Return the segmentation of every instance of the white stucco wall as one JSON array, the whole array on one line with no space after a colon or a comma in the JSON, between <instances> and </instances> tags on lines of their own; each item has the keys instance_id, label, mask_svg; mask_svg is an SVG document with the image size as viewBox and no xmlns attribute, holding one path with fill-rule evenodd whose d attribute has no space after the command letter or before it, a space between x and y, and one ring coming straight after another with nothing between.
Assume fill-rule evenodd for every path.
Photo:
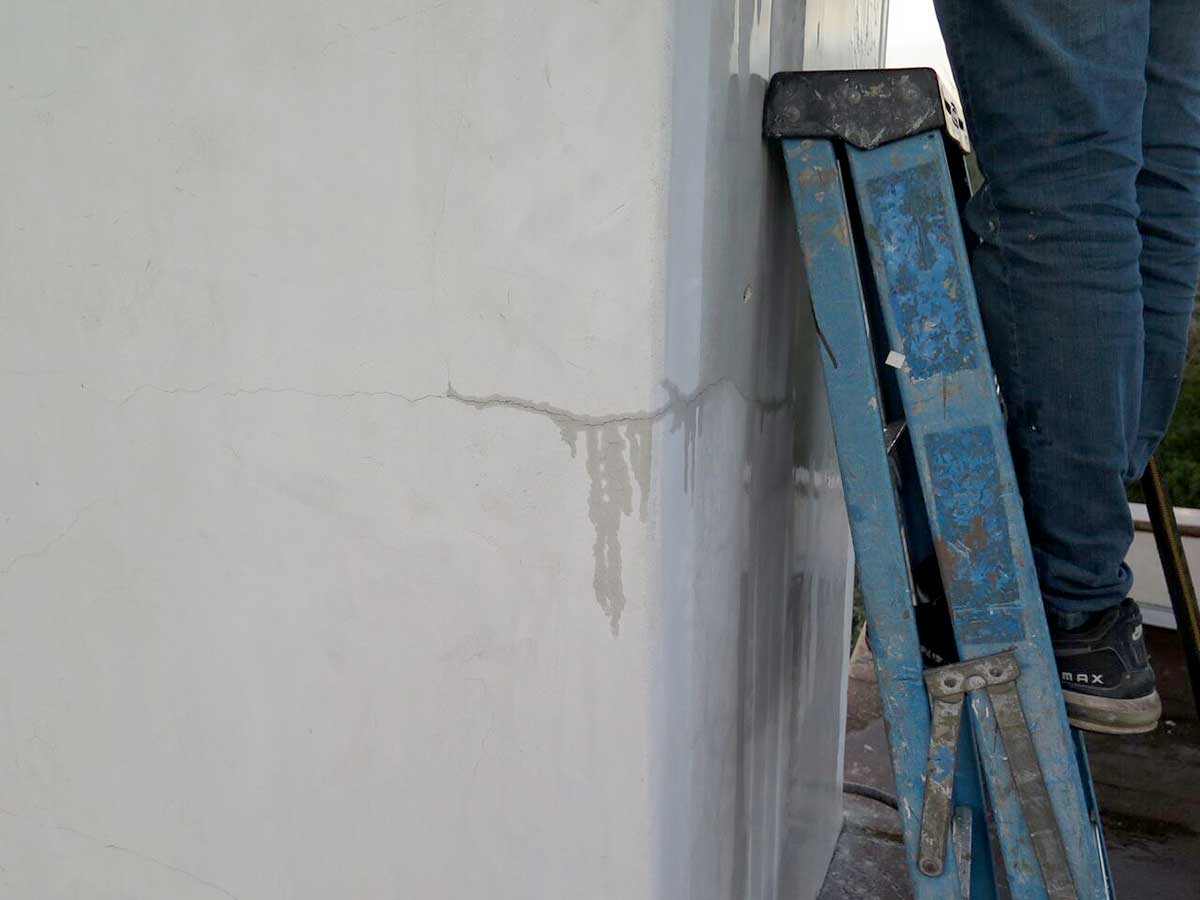
<instances>
[{"instance_id":1,"label":"white stucco wall","mask_svg":"<svg viewBox=\"0 0 1200 900\"><path fill-rule=\"evenodd\" d=\"M836 834L848 554L819 375L777 162L757 138L762 92L771 69L799 65L804 4L747 0L594 3L408 2L30 3L0 9L0 403L7 425L0 447L0 896L38 900L398 898L760 898L812 896Z\"/></svg>"}]
</instances>

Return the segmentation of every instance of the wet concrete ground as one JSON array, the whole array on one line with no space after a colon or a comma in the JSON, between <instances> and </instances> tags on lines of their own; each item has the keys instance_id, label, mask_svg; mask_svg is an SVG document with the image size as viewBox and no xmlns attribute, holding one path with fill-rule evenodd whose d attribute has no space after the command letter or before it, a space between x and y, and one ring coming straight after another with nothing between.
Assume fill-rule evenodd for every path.
<instances>
[{"instance_id":1,"label":"wet concrete ground","mask_svg":"<svg viewBox=\"0 0 1200 900\"><path fill-rule=\"evenodd\" d=\"M1089 735L1088 748L1105 828L1118 899L1123 900L1198 900L1200 896L1200 726L1190 694L1176 633L1149 627L1148 640L1164 706L1163 722L1154 734L1132 737ZM903 860L903 846L895 812L881 803L846 795L846 822L820 900L904 900L912 897ZM893 791L890 763L875 683L850 679L845 779Z\"/></svg>"}]
</instances>

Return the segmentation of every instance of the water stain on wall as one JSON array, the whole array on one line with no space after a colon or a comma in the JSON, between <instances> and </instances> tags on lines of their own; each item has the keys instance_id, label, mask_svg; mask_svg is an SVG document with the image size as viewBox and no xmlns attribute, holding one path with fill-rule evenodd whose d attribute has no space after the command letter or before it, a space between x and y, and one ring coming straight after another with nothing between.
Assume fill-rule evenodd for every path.
<instances>
[{"instance_id":1,"label":"water stain on wall","mask_svg":"<svg viewBox=\"0 0 1200 900\"><path fill-rule=\"evenodd\" d=\"M582 425L575 421L558 422L564 440L576 457L580 434L584 440L585 464L589 479L588 513L595 530L593 549L594 563L593 585L596 601L609 620L613 636L619 633L620 619L626 603L622 573L622 559L619 532L621 519L633 513L633 485L636 480L639 491L639 517L645 522L648 509L653 419L621 422L609 422L599 425Z\"/></svg>"},{"instance_id":2,"label":"water stain on wall","mask_svg":"<svg viewBox=\"0 0 1200 900\"><path fill-rule=\"evenodd\" d=\"M593 585L596 602L608 620L612 633L616 637L627 600L623 584L620 528L622 519L634 515L634 486L637 490L637 514L643 523L648 518L651 486L653 427L670 416L669 431L684 430L685 491L691 487L694 476L697 439L701 430L701 407L706 394L721 385L734 385L723 377L687 395L669 381L663 384L669 400L653 410L598 416L578 413L546 403L498 394L477 396L460 393L449 383L444 393L413 396L386 390L358 390L333 393L318 393L297 388L265 386L222 389L213 384L190 387L166 387L148 384L138 385L118 403L123 407L140 395L150 392L170 395L197 395L214 392L230 398L266 394L292 394L319 399L351 399L398 400L412 405L430 402L455 402L478 410L497 409L527 413L547 418L556 425L573 458L577 458L582 437L585 469L589 480L587 500L589 518L594 528L594 564Z\"/></svg>"},{"instance_id":3,"label":"water stain on wall","mask_svg":"<svg viewBox=\"0 0 1200 900\"><path fill-rule=\"evenodd\" d=\"M587 500L589 518L594 528L593 556L594 560L593 585L596 602L607 618L613 635L617 637L627 600L624 588L620 528L622 519L633 515L635 484L637 489L637 510L641 522L648 518L652 459L652 432L656 423L670 415L670 431L685 430L685 486L691 487L704 394L726 380L722 379L687 395L670 383L663 384L669 400L655 410L604 416L589 416L538 402L498 395L478 397L461 394L450 385L442 397L480 409L503 407L540 415L554 422L574 459L578 456L582 442L585 468L589 481Z\"/></svg>"}]
</instances>

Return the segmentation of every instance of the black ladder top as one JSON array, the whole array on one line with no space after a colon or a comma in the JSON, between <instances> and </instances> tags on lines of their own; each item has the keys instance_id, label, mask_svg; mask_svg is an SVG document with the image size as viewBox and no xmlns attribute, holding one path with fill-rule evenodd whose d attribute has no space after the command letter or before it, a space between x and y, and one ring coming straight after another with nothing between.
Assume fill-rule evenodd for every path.
<instances>
[{"instance_id":1,"label":"black ladder top","mask_svg":"<svg viewBox=\"0 0 1200 900\"><path fill-rule=\"evenodd\" d=\"M778 73L771 78L764 107L763 136L768 139L791 138L813 138L838 139L864 151L907 136L943 128L956 135L964 130L960 115L950 102L944 100L937 73L930 67L875 70L840 70Z\"/></svg>"}]
</instances>

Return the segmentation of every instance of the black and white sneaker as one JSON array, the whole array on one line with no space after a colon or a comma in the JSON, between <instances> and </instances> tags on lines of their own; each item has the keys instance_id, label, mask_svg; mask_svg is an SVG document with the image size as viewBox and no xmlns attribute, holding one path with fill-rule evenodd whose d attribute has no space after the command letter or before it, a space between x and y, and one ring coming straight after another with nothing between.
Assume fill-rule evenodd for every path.
<instances>
[{"instance_id":1,"label":"black and white sneaker","mask_svg":"<svg viewBox=\"0 0 1200 900\"><path fill-rule=\"evenodd\" d=\"M1048 616L1054 652L1059 671L1069 720L1076 727L1084 730L1115 734L1138 734L1154 730L1161 715L1161 702L1155 687L1155 678L1145 646L1141 613L1136 603L1127 597L1117 608L1094 613L1077 627L1063 628L1051 611Z\"/></svg>"}]
</instances>

